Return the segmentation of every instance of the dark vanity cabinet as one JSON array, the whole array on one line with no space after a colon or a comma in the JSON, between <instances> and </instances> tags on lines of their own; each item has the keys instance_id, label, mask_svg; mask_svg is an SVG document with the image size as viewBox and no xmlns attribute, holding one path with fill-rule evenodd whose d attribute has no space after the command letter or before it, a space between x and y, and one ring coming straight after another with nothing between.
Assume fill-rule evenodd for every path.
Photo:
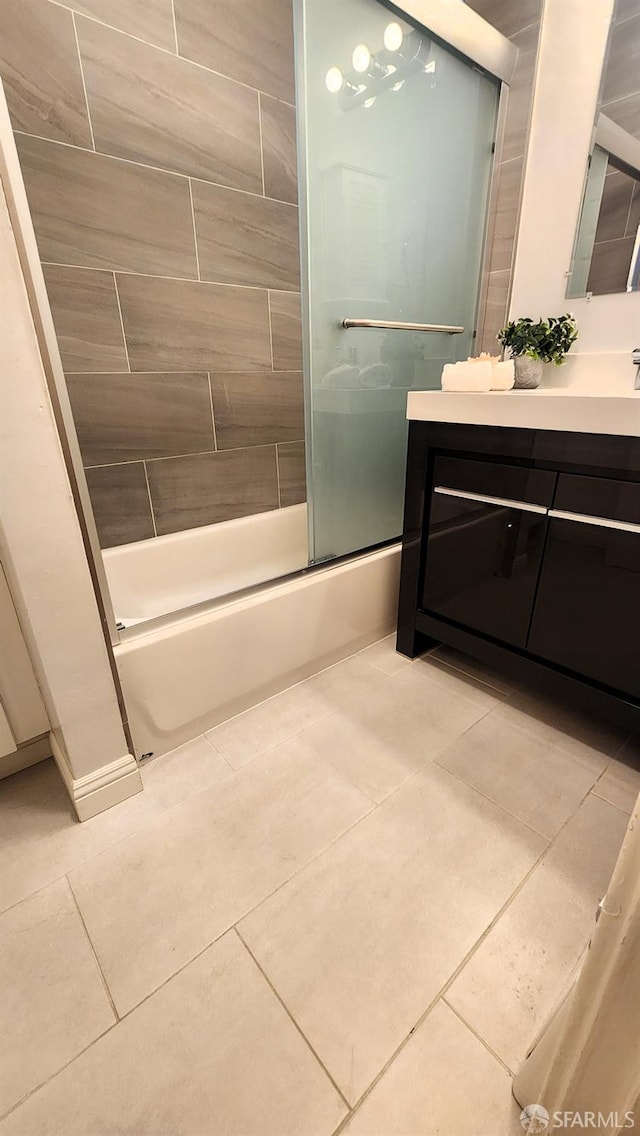
<instances>
[{"instance_id":1,"label":"dark vanity cabinet","mask_svg":"<svg viewBox=\"0 0 640 1136\"><path fill-rule=\"evenodd\" d=\"M584 701L635 729L640 723L640 440L581 435L576 446L570 434L411 422L397 648L410 657L441 641L510 669L522 679L529 677Z\"/></svg>"},{"instance_id":2,"label":"dark vanity cabinet","mask_svg":"<svg viewBox=\"0 0 640 1136\"><path fill-rule=\"evenodd\" d=\"M555 661L573 671L633 697L640 698L640 485L609 480L559 475L554 509L550 513L549 528L528 645L529 650L537 656Z\"/></svg>"},{"instance_id":3,"label":"dark vanity cabinet","mask_svg":"<svg viewBox=\"0 0 640 1136\"><path fill-rule=\"evenodd\" d=\"M422 604L425 610L516 646L525 646L545 541L547 522L547 506L551 501L554 477L546 472L453 457L438 457L435 461L430 503Z\"/></svg>"}]
</instances>

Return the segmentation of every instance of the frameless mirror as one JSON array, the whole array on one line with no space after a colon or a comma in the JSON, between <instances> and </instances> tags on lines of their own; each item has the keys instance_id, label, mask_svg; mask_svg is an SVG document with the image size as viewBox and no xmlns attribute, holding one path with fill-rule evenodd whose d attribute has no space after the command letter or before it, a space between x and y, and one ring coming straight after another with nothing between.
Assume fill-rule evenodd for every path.
<instances>
[{"instance_id":1,"label":"frameless mirror","mask_svg":"<svg viewBox=\"0 0 640 1136\"><path fill-rule=\"evenodd\" d=\"M584 193L566 294L568 298L640 290L640 0L616 0L608 40Z\"/></svg>"}]
</instances>

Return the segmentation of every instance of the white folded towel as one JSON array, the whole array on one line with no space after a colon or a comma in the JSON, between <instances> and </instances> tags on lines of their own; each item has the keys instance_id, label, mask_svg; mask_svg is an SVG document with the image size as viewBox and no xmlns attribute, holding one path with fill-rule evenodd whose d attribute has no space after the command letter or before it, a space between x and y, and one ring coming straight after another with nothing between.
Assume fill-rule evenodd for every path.
<instances>
[{"instance_id":1,"label":"white folded towel","mask_svg":"<svg viewBox=\"0 0 640 1136\"><path fill-rule=\"evenodd\" d=\"M502 361L492 363L491 384L491 390L510 390L514 384L515 373L513 359Z\"/></svg>"},{"instance_id":2,"label":"white folded towel","mask_svg":"<svg viewBox=\"0 0 640 1136\"><path fill-rule=\"evenodd\" d=\"M460 362L453 364L444 364L441 382L442 389L446 391L487 391L491 389L492 367L490 362Z\"/></svg>"}]
</instances>

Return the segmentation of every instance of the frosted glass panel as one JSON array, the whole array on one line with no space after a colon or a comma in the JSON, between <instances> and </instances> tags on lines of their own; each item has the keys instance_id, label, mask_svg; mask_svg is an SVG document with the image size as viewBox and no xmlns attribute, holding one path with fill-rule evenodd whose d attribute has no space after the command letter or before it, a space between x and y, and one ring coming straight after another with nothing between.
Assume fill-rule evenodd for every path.
<instances>
[{"instance_id":1,"label":"frosted glass panel","mask_svg":"<svg viewBox=\"0 0 640 1136\"><path fill-rule=\"evenodd\" d=\"M400 20L376 0L300 0L298 29L304 54L301 99L306 147L305 185L309 343L306 391L311 557L316 562L391 539L401 532L407 429L405 415L407 390L438 387L443 362L464 358L472 352L499 84L418 29ZM464 334L448 335L400 330L342 329L344 317L463 326Z\"/></svg>"}]
</instances>

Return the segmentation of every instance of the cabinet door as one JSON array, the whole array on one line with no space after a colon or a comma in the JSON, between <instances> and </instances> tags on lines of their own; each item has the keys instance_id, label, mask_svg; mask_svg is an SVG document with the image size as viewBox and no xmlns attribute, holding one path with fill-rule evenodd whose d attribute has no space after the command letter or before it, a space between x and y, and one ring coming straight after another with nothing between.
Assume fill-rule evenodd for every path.
<instances>
[{"instance_id":1,"label":"cabinet door","mask_svg":"<svg viewBox=\"0 0 640 1136\"><path fill-rule=\"evenodd\" d=\"M547 511L544 506L506 500L437 486L432 493L422 609L509 644L524 647L527 638L542 555L547 522Z\"/></svg>"},{"instance_id":2,"label":"cabinet door","mask_svg":"<svg viewBox=\"0 0 640 1136\"><path fill-rule=\"evenodd\" d=\"M532 653L640 700L640 525L606 518L593 518L552 511L546 549L528 648Z\"/></svg>"}]
</instances>

